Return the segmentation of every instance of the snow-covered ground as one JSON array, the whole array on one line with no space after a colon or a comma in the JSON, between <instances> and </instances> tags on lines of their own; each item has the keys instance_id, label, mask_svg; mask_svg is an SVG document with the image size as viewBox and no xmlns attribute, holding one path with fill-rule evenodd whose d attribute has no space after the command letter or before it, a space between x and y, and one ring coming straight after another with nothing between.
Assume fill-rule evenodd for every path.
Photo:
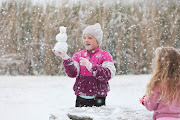
<instances>
[{"instance_id":1,"label":"snow-covered ground","mask_svg":"<svg viewBox=\"0 0 180 120\"><path fill-rule=\"evenodd\" d=\"M106 102L106 106L101 107L83 108L74 108L75 102L75 97L74 92L72 89L75 79L64 76L0 76L0 120L49 120L50 115L53 114L59 120L69 120L66 114L88 117L92 118L94 120L152 120L152 112L147 111L139 102L139 98L141 98L144 94L146 85L149 80L150 75L125 75L121 76L116 76L110 80L110 84L111 90L108 95Z\"/></svg>"}]
</instances>

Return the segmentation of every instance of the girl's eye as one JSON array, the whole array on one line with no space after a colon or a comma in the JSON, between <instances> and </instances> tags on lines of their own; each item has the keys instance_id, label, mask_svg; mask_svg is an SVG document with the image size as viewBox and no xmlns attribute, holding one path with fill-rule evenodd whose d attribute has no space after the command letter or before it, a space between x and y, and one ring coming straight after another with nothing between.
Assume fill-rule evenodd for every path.
<instances>
[{"instance_id":1,"label":"girl's eye","mask_svg":"<svg viewBox=\"0 0 180 120\"><path fill-rule=\"evenodd\" d=\"M92 39L92 37L89 37L89 39Z\"/></svg>"}]
</instances>

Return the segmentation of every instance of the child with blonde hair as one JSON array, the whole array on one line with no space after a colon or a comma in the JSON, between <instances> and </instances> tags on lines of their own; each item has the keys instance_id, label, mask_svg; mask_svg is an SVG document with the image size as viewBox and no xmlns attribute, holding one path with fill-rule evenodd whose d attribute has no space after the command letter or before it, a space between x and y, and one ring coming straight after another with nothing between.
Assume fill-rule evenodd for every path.
<instances>
[{"instance_id":1,"label":"child with blonde hair","mask_svg":"<svg viewBox=\"0 0 180 120\"><path fill-rule=\"evenodd\" d=\"M163 47L161 48L157 48L155 52L155 59L153 64L154 66L153 73L151 78L147 86L146 95L141 99L141 103L150 111L154 111L153 118L155 120L180 120L180 52L174 48L172 47Z\"/></svg>"}]
</instances>

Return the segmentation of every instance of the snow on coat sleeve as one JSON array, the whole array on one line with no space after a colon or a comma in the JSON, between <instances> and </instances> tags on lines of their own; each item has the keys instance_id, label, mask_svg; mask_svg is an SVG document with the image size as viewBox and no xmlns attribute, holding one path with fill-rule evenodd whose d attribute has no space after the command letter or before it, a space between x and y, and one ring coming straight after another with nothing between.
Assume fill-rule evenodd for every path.
<instances>
[{"instance_id":1,"label":"snow on coat sleeve","mask_svg":"<svg viewBox=\"0 0 180 120\"><path fill-rule=\"evenodd\" d=\"M66 74L70 77L76 77L78 74L78 68L77 68L75 63L69 58L69 59L63 61L63 63L65 70Z\"/></svg>"},{"instance_id":2,"label":"snow on coat sleeve","mask_svg":"<svg viewBox=\"0 0 180 120\"><path fill-rule=\"evenodd\" d=\"M150 98L146 98L144 102L144 106L150 111L152 111L156 110L159 104L159 94L157 89L155 89L154 92Z\"/></svg>"},{"instance_id":3,"label":"snow on coat sleeve","mask_svg":"<svg viewBox=\"0 0 180 120\"><path fill-rule=\"evenodd\" d=\"M92 65L92 70L91 68L93 75L97 80L106 82L112 78L114 76L115 76L116 69L113 62L112 56L108 53L108 57L107 55L103 61L102 65L98 65L96 64Z\"/></svg>"}]
</instances>

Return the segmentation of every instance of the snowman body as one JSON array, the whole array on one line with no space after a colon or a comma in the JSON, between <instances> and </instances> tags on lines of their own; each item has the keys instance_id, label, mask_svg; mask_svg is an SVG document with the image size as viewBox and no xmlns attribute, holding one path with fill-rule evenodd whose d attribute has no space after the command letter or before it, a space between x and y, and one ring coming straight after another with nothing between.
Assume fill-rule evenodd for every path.
<instances>
[{"instance_id":1,"label":"snowman body","mask_svg":"<svg viewBox=\"0 0 180 120\"><path fill-rule=\"evenodd\" d=\"M68 48L68 44L66 42L67 40L66 27L62 26L60 28L60 33L56 35L56 40L58 41L55 45L53 49L54 50L58 52L65 53L67 53Z\"/></svg>"}]
</instances>

